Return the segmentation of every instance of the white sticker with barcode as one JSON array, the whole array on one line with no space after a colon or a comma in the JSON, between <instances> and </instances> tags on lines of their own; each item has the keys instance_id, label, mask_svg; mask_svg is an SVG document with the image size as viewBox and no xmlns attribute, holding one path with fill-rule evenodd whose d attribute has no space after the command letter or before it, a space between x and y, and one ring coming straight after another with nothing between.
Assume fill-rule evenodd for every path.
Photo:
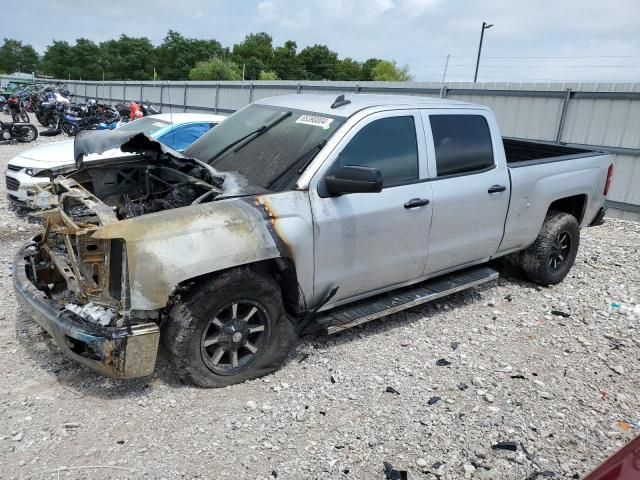
<instances>
[{"instance_id":1,"label":"white sticker with barcode","mask_svg":"<svg viewBox=\"0 0 640 480\"><path fill-rule=\"evenodd\" d=\"M296 123L320 127L326 129L328 129L330 125L334 119L326 117L310 115L305 114L299 117L296 121Z\"/></svg>"}]
</instances>

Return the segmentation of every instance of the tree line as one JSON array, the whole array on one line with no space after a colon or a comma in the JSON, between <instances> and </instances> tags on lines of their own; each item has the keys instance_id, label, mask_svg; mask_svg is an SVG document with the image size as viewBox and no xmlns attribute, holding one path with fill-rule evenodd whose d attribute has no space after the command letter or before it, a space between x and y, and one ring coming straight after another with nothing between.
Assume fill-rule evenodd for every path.
<instances>
[{"instance_id":1,"label":"tree line","mask_svg":"<svg viewBox=\"0 0 640 480\"><path fill-rule=\"evenodd\" d=\"M101 80L212 80L307 80L404 81L411 80L408 66L398 66L395 62L377 58L371 58L362 62L349 58L340 59L337 53L331 50L327 46L318 44L298 50L296 42L290 40L279 46L274 46L272 37L264 32L248 34L242 42L225 48L217 40L188 38L170 29L162 43L156 46L146 37L131 37L123 34L119 38L97 43L85 38L77 38L74 44L64 41L53 41L40 56L33 47L18 40L5 38L0 50L0 73L25 72L62 79Z\"/></svg>"}]
</instances>

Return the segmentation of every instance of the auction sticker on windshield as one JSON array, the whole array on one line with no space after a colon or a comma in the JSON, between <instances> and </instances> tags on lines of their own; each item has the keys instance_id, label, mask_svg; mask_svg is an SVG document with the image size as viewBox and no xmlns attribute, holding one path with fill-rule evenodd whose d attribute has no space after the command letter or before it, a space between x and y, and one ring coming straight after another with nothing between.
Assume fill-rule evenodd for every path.
<instances>
[{"instance_id":1,"label":"auction sticker on windshield","mask_svg":"<svg viewBox=\"0 0 640 480\"><path fill-rule=\"evenodd\" d=\"M305 114L300 116L296 121L296 123L320 127L324 129L328 129L333 121L334 119L326 117Z\"/></svg>"}]
</instances>

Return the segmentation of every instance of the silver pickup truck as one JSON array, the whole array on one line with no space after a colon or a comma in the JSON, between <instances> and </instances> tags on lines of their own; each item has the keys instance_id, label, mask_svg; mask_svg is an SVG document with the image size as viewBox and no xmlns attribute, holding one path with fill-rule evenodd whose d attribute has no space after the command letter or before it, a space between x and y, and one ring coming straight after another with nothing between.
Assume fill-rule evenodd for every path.
<instances>
[{"instance_id":1,"label":"silver pickup truck","mask_svg":"<svg viewBox=\"0 0 640 480\"><path fill-rule=\"evenodd\" d=\"M243 108L180 154L140 134L89 132L78 137L75 144L76 169L57 178L33 197L44 223L44 231L23 247L16 257L13 276L17 298L68 356L111 378L132 378L152 374L160 340L181 378L204 387L226 386L272 372L281 365L298 335L322 330L331 333L495 279L498 273L483 264L507 254L532 282L550 286L563 280L576 258L581 228L601 222L613 168L607 154L557 145L502 138L492 110L480 105L420 97L353 95L334 97L304 94L265 98ZM136 154L83 165L83 156L116 147Z\"/></svg>"}]
</instances>

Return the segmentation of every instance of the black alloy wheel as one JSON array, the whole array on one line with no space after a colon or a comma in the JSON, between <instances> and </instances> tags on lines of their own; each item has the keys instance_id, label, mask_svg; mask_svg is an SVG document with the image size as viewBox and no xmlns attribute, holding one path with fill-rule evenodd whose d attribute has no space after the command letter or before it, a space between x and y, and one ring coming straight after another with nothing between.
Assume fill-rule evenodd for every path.
<instances>
[{"instance_id":1,"label":"black alloy wheel","mask_svg":"<svg viewBox=\"0 0 640 480\"><path fill-rule=\"evenodd\" d=\"M219 309L204 329L201 339L201 350L204 362L211 371L220 375L236 375L251 367L262 353L271 327L268 315L264 307L254 300L242 299L231 302Z\"/></svg>"}]
</instances>

